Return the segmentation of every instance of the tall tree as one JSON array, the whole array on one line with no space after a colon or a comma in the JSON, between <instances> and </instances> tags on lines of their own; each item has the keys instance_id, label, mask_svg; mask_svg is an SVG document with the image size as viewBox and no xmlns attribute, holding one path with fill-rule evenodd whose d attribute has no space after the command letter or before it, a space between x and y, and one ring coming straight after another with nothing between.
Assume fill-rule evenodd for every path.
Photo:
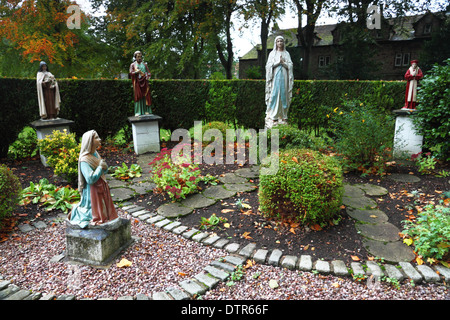
<instances>
[{"instance_id":1,"label":"tall tree","mask_svg":"<svg viewBox=\"0 0 450 320\"><path fill-rule=\"evenodd\" d=\"M317 21L322 11L326 5L326 0L293 0L293 3L297 12L298 21L297 36L298 40L298 44L302 46L303 52L302 71L303 77L308 78L311 51L314 44L314 39L315 37L314 32ZM306 16L306 24L303 28L303 17Z\"/></svg>"},{"instance_id":2,"label":"tall tree","mask_svg":"<svg viewBox=\"0 0 450 320\"><path fill-rule=\"evenodd\" d=\"M80 10L80 25L73 28L69 28L68 22L72 22L71 18L74 12L67 12L67 8L73 3L68 0L0 0L0 31L1 47L4 52L0 58L0 71L2 75L15 76L35 76L40 60L45 60L51 67L53 73L59 77L77 76L82 77L96 77L105 75L102 69L105 59L101 59L99 55L106 54L106 44L98 42L88 29L89 25L88 17ZM94 48L96 55L91 55Z\"/></svg>"},{"instance_id":3,"label":"tall tree","mask_svg":"<svg viewBox=\"0 0 450 320\"><path fill-rule=\"evenodd\" d=\"M269 30L270 24L278 19L282 15L285 13L285 0L247 0L245 6L242 6L242 10L246 21L253 19L260 20L260 29L261 51L261 63L260 68L261 74L265 74L265 66L267 59L268 55L267 50L267 42L269 34Z\"/></svg>"}]
</instances>

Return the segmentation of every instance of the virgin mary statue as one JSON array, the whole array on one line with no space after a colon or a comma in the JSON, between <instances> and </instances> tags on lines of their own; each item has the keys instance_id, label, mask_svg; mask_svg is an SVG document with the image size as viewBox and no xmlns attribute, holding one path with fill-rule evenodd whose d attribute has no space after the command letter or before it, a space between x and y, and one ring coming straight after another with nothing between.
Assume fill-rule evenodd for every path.
<instances>
[{"instance_id":1,"label":"virgin mary statue","mask_svg":"<svg viewBox=\"0 0 450 320\"><path fill-rule=\"evenodd\" d=\"M292 96L292 92L294 80L293 75L293 64L289 53L285 48L284 38L281 36L276 36L273 49L270 53L266 65L266 80L265 101L267 106L266 113L265 124L266 128L270 128L278 124L287 124L288 114L290 104Z\"/></svg>"},{"instance_id":2,"label":"virgin mary statue","mask_svg":"<svg viewBox=\"0 0 450 320\"><path fill-rule=\"evenodd\" d=\"M74 205L68 218L70 222L84 228L90 224L97 225L116 219L118 216L111 197L110 190L106 182L105 175L107 171L107 164L100 156L96 150L100 146L101 141L96 131L92 130L83 134L82 138L81 147L78 164L78 186L81 196L81 200L78 204Z\"/></svg>"}]
</instances>

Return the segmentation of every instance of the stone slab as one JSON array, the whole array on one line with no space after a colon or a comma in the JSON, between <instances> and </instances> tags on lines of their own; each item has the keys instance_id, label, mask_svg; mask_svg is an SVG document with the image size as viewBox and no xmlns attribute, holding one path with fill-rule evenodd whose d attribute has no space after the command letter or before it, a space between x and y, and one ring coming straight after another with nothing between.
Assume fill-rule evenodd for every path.
<instances>
[{"instance_id":1,"label":"stone slab","mask_svg":"<svg viewBox=\"0 0 450 320\"><path fill-rule=\"evenodd\" d=\"M318 271L320 273L324 274L328 274L331 272L331 268L329 262L327 261L321 260L317 260L314 266L314 269Z\"/></svg>"},{"instance_id":2,"label":"stone slab","mask_svg":"<svg viewBox=\"0 0 450 320\"><path fill-rule=\"evenodd\" d=\"M399 234L400 230L392 224L388 222L375 224L357 223L355 225L356 229L360 232L362 236L374 240L391 242L396 241L400 239Z\"/></svg>"},{"instance_id":3,"label":"stone slab","mask_svg":"<svg viewBox=\"0 0 450 320\"><path fill-rule=\"evenodd\" d=\"M167 218L174 218L187 215L193 212L193 208L184 206L181 204L176 202L174 203L167 203L163 205L160 206L157 210L158 214Z\"/></svg>"},{"instance_id":4,"label":"stone slab","mask_svg":"<svg viewBox=\"0 0 450 320\"><path fill-rule=\"evenodd\" d=\"M264 263L266 259L268 252L268 250L264 249L258 249L253 256L253 259L258 263Z\"/></svg>"},{"instance_id":5,"label":"stone slab","mask_svg":"<svg viewBox=\"0 0 450 320\"><path fill-rule=\"evenodd\" d=\"M384 243L386 242L364 239L363 244L367 250L370 254L376 257L382 258L389 262L395 263L404 262L409 262L411 261L416 257L412 249L404 244L400 241L390 242Z\"/></svg>"},{"instance_id":6,"label":"stone slab","mask_svg":"<svg viewBox=\"0 0 450 320\"><path fill-rule=\"evenodd\" d=\"M268 263L269 265L278 266L278 264L282 255L282 251L278 249L274 249L270 255L268 259Z\"/></svg>"},{"instance_id":7,"label":"stone slab","mask_svg":"<svg viewBox=\"0 0 450 320\"><path fill-rule=\"evenodd\" d=\"M298 268L303 271L308 271L312 270L312 265L313 265L312 261L312 257L309 255L301 255L299 260L299 264Z\"/></svg>"},{"instance_id":8,"label":"stone slab","mask_svg":"<svg viewBox=\"0 0 450 320\"><path fill-rule=\"evenodd\" d=\"M357 185L344 184L344 192L343 196L348 197L364 197L365 194L363 190Z\"/></svg>"},{"instance_id":9,"label":"stone slab","mask_svg":"<svg viewBox=\"0 0 450 320\"><path fill-rule=\"evenodd\" d=\"M383 211L376 209L371 210L367 210L355 209L350 208L347 210L347 214L352 218L358 221L372 224L383 223L387 222L389 218L388 217Z\"/></svg>"},{"instance_id":10,"label":"stone slab","mask_svg":"<svg viewBox=\"0 0 450 320\"><path fill-rule=\"evenodd\" d=\"M110 189L112 200L115 202L119 201L120 202L128 200L133 198L135 194L135 191L131 189L122 187L118 188Z\"/></svg>"},{"instance_id":11,"label":"stone slab","mask_svg":"<svg viewBox=\"0 0 450 320\"><path fill-rule=\"evenodd\" d=\"M233 197L236 193L237 192L226 190L223 186L219 185L215 185L217 186L212 186L204 190L202 194L206 197L216 199L218 200Z\"/></svg>"},{"instance_id":12,"label":"stone slab","mask_svg":"<svg viewBox=\"0 0 450 320\"><path fill-rule=\"evenodd\" d=\"M408 278L412 280L416 283L418 283L422 282L423 279L420 273L413 267L411 263L407 262L399 262L400 267L401 265L402 270Z\"/></svg>"},{"instance_id":13,"label":"stone slab","mask_svg":"<svg viewBox=\"0 0 450 320\"><path fill-rule=\"evenodd\" d=\"M366 274L363 268L362 267L361 263L357 262L352 262L351 264L351 268L354 276L359 275L364 275Z\"/></svg>"},{"instance_id":14,"label":"stone slab","mask_svg":"<svg viewBox=\"0 0 450 320\"><path fill-rule=\"evenodd\" d=\"M333 273L338 276L347 276L349 272L344 262L340 260L332 260L331 263L333 269Z\"/></svg>"},{"instance_id":15,"label":"stone slab","mask_svg":"<svg viewBox=\"0 0 450 320\"><path fill-rule=\"evenodd\" d=\"M440 277L433 269L426 265L418 265L416 268L422 275L425 281L428 282L438 282L440 281Z\"/></svg>"},{"instance_id":16,"label":"stone slab","mask_svg":"<svg viewBox=\"0 0 450 320\"><path fill-rule=\"evenodd\" d=\"M216 203L215 199L208 198L201 194L192 194L194 195L190 195L180 202L183 206L196 209L210 206Z\"/></svg>"},{"instance_id":17,"label":"stone slab","mask_svg":"<svg viewBox=\"0 0 450 320\"><path fill-rule=\"evenodd\" d=\"M256 190L257 190L257 186L254 185L250 183L245 183L243 184L224 184L224 187L228 190L234 192L250 192Z\"/></svg>"},{"instance_id":18,"label":"stone slab","mask_svg":"<svg viewBox=\"0 0 450 320\"><path fill-rule=\"evenodd\" d=\"M204 270L209 273L213 276L220 279L221 281L225 281L230 275L230 273L215 267L211 265L209 265L205 267Z\"/></svg>"},{"instance_id":19,"label":"stone slab","mask_svg":"<svg viewBox=\"0 0 450 320\"><path fill-rule=\"evenodd\" d=\"M368 268L367 269L367 274L369 275L373 275L375 278L380 279L384 276L384 274L381 268L376 262L372 261L367 261L366 264Z\"/></svg>"},{"instance_id":20,"label":"stone slab","mask_svg":"<svg viewBox=\"0 0 450 320\"><path fill-rule=\"evenodd\" d=\"M395 279L400 282L401 281L405 278L405 277L401 271L395 266L390 264L386 264L384 265L385 271L386 273L389 278L391 278Z\"/></svg>"},{"instance_id":21,"label":"stone slab","mask_svg":"<svg viewBox=\"0 0 450 320\"><path fill-rule=\"evenodd\" d=\"M239 176L241 177L248 178L258 178L259 176L259 167L255 166L248 168L243 168L237 169L234 173Z\"/></svg>"},{"instance_id":22,"label":"stone slab","mask_svg":"<svg viewBox=\"0 0 450 320\"><path fill-rule=\"evenodd\" d=\"M214 288L220 281L219 279L212 276L211 274L202 272L194 276L195 279L202 284L208 287L209 288Z\"/></svg>"},{"instance_id":23,"label":"stone slab","mask_svg":"<svg viewBox=\"0 0 450 320\"><path fill-rule=\"evenodd\" d=\"M342 199L342 203L347 207L349 207L357 209L373 209L377 208L377 204L373 199L366 197L348 197L344 196Z\"/></svg>"},{"instance_id":24,"label":"stone slab","mask_svg":"<svg viewBox=\"0 0 450 320\"><path fill-rule=\"evenodd\" d=\"M285 255L281 262L281 266L288 269L295 269L295 268L298 258L297 256L289 255Z\"/></svg>"},{"instance_id":25,"label":"stone slab","mask_svg":"<svg viewBox=\"0 0 450 320\"><path fill-rule=\"evenodd\" d=\"M181 281L179 284L183 290L184 290L192 296L197 295L202 295L206 292L208 288L204 285L201 284L193 279L189 279L187 280Z\"/></svg>"},{"instance_id":26,"label":"stone slab","mask_svg":"<svg viewBox=\"0 0 450 320\"><path fill-rule=\"evenodd\" d=\"M358 186L369 196L383 196L388 194L388 190L386 188L379 186L371 184L366 184L368 183Z\"/></svg>"},{"instance_id":27,"label":"stone slab","mask_svg":"<svg viewBox=\"0 0 450 320\"><path fill-rule=\"evenodd\" d=\"M392 174L387 176L388 179L398 182L409 183L416 183L421 181L422 180L418 177L413 175L407 174L402 174L394 173Z\"/></svg>"},{"instance_id":28,"label":"stone slab","mask_svg":"<svg viewBox=\"0 0 450 320\"><path fill-rule=\"evenodd\" d=\"M249 258L252 254L255 249L257 244L255 243L249 243L239 251L239 254L247 258Z\"/></svg>"},{"instance_id":29,"label":"stone slab","mask_svg":"<svg viewBox=\"0 0 450 320\"><path fill-rule=\"evenodd\" d=\"M239 176L231 172L232 173L227 173L220 177L219 176L219 181L225 184L240 184L247 183L248 181L246 178Z\"/></svg>"}]
</instances>

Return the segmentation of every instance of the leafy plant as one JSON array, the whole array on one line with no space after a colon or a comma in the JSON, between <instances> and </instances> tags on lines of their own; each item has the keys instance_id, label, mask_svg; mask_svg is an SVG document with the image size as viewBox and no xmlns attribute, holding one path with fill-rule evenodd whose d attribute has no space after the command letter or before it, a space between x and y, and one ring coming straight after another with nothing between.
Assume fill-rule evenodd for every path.
<instances>
[{"instance_id":1,"label":"leafy plant","mask_svg":"<svg viewBox=\"0 0 450 320\"><path fill-rule=\"evenodd\" d=\"M435 65L424 77L421 81L421 85L417 94L417 99L419 103L412 119L418 130L424 136L424 147L434 152L437 157L445 161L450 160L450 145L448 142L450 139L450 90L448 89L450 82L450 58L445 61L443 66Z\"/></svg>"},{"instance_id":2,"label":"leafy plant","mask_svg":"<svg viewBox=\"0 0 450 320\"><path fill-rule=\"evenodd\" d=\"M228 286L232 286L235 285L235 282L238 281L242 280L245 274L245 271L243 266L241 265L237 265L235 271L233 271L230 275L229 281L225 284Z\"/></svg>"},{"instance_id":3,"label":"leafy plant","mask_svg":"<svg viewBox=\"0 0 450 320\"><path fill-rule=\"evenodd\" d=\"M30 181L30 186L22 190L21 196L20 205L37 204L46 207L46 211L61 210L66 214L72 207L72 205L80 200L80 196L79 191L68 186L64 187L58 187L50 183L47 179L43 178L36 184Z\"/></svg>"},{"instance_id":4,"label":"leafy plant","mask_svg":"<svg viewBox=\"0 0 450 320\"><path fill-rule=\"evenodd\" d=\"M430 152L424 154L421 152L417 154L412 156L411 158L415 160L418 167L418 171L422 174L431 174L435 168L435 166L437 162L434 156L432 156Z\"/></svg>"},{"instance_id":5,"label":"leafy plant","mask_svg":"<svg viewBox=\"0 0 450 320\"><path fill-rule=\"evenodd\" d=\"M68 133L66 129L63 131L54 130L52 134L44 138L38 140L38 146L42 155L46 157L48 165L53 168L56 175L63 175L71 183L75 183L78 176L78 160L81 144L76 142L75 133Z\"/></svg>"},{"instance_id":6,"label":"leafy plant","mask_svg":"<svg viewBox=\"0 0 450 320\"><path fill-rule=\"evenodd\" d=\"M251 206L247 203L245 203L243 199L238 199L235 203L235 204L239 210L250 209L251 209Z\"/></svg>"},{"instance_id":7,"label":"leafy plant","mask_svg":"<svg viewBox=\"0 0 450 320\"><path fill-rule=\"evenodd\" d=\"M124 163L122 163L122 166L118 166L115 170L113 174L110 176L112 176L120 180L127 180L131 178L138 177L142 176L142 169L139 165L135 164L132 164L129 169L128 166Z\"/></svg>"},{"instance_id":8,"label":"leafy plant","mask_svg":"<svg viewBox=\"0 0 450 320\"><path fill-rule=\"evenodd\" d=\"M450 208L440 205L435 206L431 204L426 206L422 212L419 212L415 221L404 220L405 228L402 232L405 236L404 242L409 245L414 244L416 253L424 258L428 258L440 260L450 253Z\"/></svg>"},{"instance_id":9,"label":"leafy plant","mask_svg":"<svg viewBox=\"0 0 450 320\"><path fill-rule=\"evenodd\" d=\"M193 163L187 156L182 156L178 157L178 163L173 163L171 155L172 151L166 148L163 148L150 164L152 167L151 172L153 181L161 191L166 192L172 200L185 199L186 195L197 192L198 188L198 184L202 179L198 165Z\"/></svg>"},{"instance_id":10,"label":"leafy plant","mask_svg":"<svg viewBox=\"0 0 450 320\"><path fill-rule=\"evenodd\" d=\"M210 218L201 217L200 228L201 229L213 229L221 223L223 223L227 221L227 219L222 217L217 217L215 213L213 213L210 217Z\"/></svg>"},{"instance_id":11,"label":"leafy plant","mask_svg":"<svg viewBox=\"0 0 450 320\"><path fill-rule=\"evenodd\" d=\"M18 159L31 158L37 155L38 151L37 144L37 136L36 132L33 128L29 127L25 127L19 134L16 140L9 147L8 153L8 157L14 159Z\"/></svg>"},{"instance_id":12,"label":"leafy plant","mask_svg":"<svg viewBox=\"0 0 450 320\"><path fill-rule=\"evenodd\" d=\"M2 219L10 215L20 201L21 185L18 178L13 173L10 168L3 164L0 164L0 224Z\"/></svg>"}]
</instances>

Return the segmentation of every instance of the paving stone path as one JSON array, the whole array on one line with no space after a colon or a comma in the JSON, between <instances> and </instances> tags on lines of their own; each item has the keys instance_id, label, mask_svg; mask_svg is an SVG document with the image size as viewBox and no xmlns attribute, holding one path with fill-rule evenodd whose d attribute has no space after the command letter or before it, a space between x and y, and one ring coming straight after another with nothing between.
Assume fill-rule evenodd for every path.
<instances>
[{"instance_id":1,"label":"paving stone path","mask_svg":"<svg viewBox=\"0 0 450 320\"><path fill-rule=\"evenodd\" d=\"M142 207L126 201L136 195L146 191L152 184L147 174L131 182L111 183L115 180L108 180L116 201L123 201L118 209L142 221L152 227L160 228L199 243L228 251L229 255L216 260L204 267L200 273L189 279L179 282L180 289L169 288L160 292L155 292L150 296L142 295L121 297L117 300L182 300L193 299L211 289L219 283L227 280L239 265L244 264L248 258L256 262L289 269L324 274L331 274L341 277L363 276L386 277L400 281L410 279L417 283L450 282L450 269L439 265L431 267L424 265L416 265L409 262L415 257L411 249L400 241L397 228L388 222L388 216L378 209L375 201L369 196L381 196L387 193L386 189L371 184L353 185L346 185L343 201L349 215L358 222L354 225L364 239L364 245L371 254L392 263L379 263L374 261L352 262L349 267L341 260L326 261L322 260L314 261L310 255L284 255L280 249L260 249L257 243L239 244L211 233L185 226L174 218L188 214L196 208L208 206L222 199L234 196L240 190L254 190L255 186L247 180L258 176L258 167L239 169L220 178L221 184L207 189L200 194L192 195L180 203L164 204L153 213ZM4 280L0 273L0 300L75 300L76 296L70 295L52 296L21 289L8 280ZM138 162L146 173L150 170L145 167L152 160L150 156L140 156ZM36 228L45 228L45 224L38 226L29 226L21 231L27 232ZM62 257L55 257L54 261L59 261Z\"/></svg>"}]
</instances>

